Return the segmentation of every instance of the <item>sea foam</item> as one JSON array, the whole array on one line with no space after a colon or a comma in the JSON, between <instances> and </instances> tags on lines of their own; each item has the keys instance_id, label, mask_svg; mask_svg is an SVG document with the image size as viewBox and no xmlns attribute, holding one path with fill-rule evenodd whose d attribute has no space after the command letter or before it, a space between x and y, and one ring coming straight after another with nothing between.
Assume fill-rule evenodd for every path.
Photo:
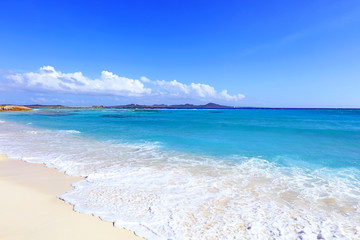
<instances>
[{"instance_id":1,"label":"sea foam","mask_svg":"<svg viewBox=\"0 0 360 240\"><path fill-rule=\"evenodd\" d=\"M153 239L334 239L360 239L360 180L355 176L360 176L358 169L346 169L337 171L325 168L312 171L295 167L282 167L265 159L236 156L237 162L211 157L187 154L180 152L162 150L155 144L129 144L95 140L61 131L41 129L9 122L0 125L0 152L31 162L40 162L65 172L70 175L85 176L85 180L74 184L75 189L58 197L74 205L76 211L94 214L104 220L114 222L116 226L134 230L138 235Z\"/></svg>"},{"instance_id":2,"label":"sea foam","mask_svg":"<svg viewBox=\"0 0 360 240\"><path fill-rule=\"evenodd\" d=\"M59 130L59 132L67 134L79 134L82 132L75 130Z\"/></svg>"}]
</instances>

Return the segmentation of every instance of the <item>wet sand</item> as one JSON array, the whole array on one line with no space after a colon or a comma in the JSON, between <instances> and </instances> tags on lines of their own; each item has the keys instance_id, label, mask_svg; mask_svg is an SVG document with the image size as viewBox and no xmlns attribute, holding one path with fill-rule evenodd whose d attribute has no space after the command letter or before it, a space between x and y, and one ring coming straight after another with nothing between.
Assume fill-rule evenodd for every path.
<instances>
[{"instance_id":1,"label":"wet sand","mask_svg":"<svg viewBox=\"0 0 360 240\"><path fill-rule=\"evenodd\" d=\"M125 229L115 228L111 222L106 222L89 214L78 213L74 211L72 206L56 197L72 189L71 183L82 180L82 178L69 176L54 169L45 167L43 164L28 163L17 159L9 159L6 155L0 154L0 187L1 191L0 204L0 240L17 240L24 239L28 240L69 239L85 239L89 240L94 239L144 239L137 236L131 231Z\"/></svg>"}]
</instances>

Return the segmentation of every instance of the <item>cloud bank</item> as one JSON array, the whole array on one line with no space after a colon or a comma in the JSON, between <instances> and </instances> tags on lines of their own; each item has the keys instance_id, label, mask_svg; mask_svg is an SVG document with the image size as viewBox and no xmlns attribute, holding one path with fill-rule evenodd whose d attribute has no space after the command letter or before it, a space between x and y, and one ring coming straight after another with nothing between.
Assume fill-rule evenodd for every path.
<instances>
[{"instance_id":1,"label":"cloud bank","mask_svg":"<svg viewBox=\"0 0 360 240\"><path fill-rule=\"evenodd\" d=\"M153 81L145 77L141 77L140 80L122 77L107 71L102 71L100 77L95 79L91 79L85 76L81 72L69 73L64 73L57 71L51 66L45 66L40 68L37 72L19 73L10 73L6 74L6 78L10 81L10 86L33 91L40 91L64 93L81 94L112 95L122 97L151 98L174 99L178 99L198 101L216 101L237 103L246 96L240 94L232 95L228 94L227 90L217 91L210 85L199 83L184 84L175 80L171 81L157 80Z\"/></svg>"}]
</instances>

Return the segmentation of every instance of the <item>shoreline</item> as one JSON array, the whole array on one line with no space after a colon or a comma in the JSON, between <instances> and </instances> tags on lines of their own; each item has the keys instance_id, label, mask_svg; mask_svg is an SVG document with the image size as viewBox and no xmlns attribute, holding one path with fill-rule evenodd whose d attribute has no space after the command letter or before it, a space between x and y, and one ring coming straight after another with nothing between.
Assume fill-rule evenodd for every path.
<instances>
[{"instance_id":1,"label":"shoreline","mask_svg":"<svg viewBox=\"0 0 360 240\"><path fill-rule=\"evenodd\" d=\"M57 196L73 189L72 183L83 180L83 177L77 177L69 176L53 168L49 168L42 164L30 163L17 159L8 158L5 154L0 154L0 187L2 191L2 196L0 199L0 213L2 217L0 220L0 239L12 240L13 239L37 239L41 240L50 239L123 239L132 239L136 240L144 238L138 236L133 232L127 229L114 227L112 222L103 221L98 217L92 215L75 212L72 205L58 198Z\"/></svg>"},{"instance_id":2,"label":"shoreline","mask_svg":"<svg viewBox=\"0 0 360 240\"><path fill-rule=\"evenodd\" d=\"M360 170L348 168L341 169L332 168L327 165L320 169L290 159L295 165L286 165L287 156L282 154L284 162L268 161L266 156L222 158L157 147L150 142L123 143L109 140L108 136L89 138L86 134L94 130L99 131L113 127L115 133L118 121L109 125L103 118L103 113L95 113L96 118L89 118L86 112L78 112L71 116L60 113L58 117L36 114L34 119L23 114L0 121L0 151L20 160L11 162L21 162L30 166L40 166L62 176L61 184L70 178L63 191L52 193L52 199L57 196L71 204L66 212L74 206L76 211L83 213L91 213L115 224L116 227L125 227L148 239L175 238L203 239L208 238L249 238L256 239L260 236L285 239L304 238L357 238L359 234L358 181L352 177L360 176ZM32 186L30 179L24 175L37 176L36 172L27 168L21 173L17 173L21 180L20 184L46 193L38 183ZM50 121L55 119L62 123L61 128L46 128L46 124L36 124L36 120ZM87 119L90 131L86 128L78 128L81 121L76 122L75 114L79 114L79 120ZM188 114L188 119L200 120L207 124L203 117L205 113ZM279 120L279 116L275 114L270 119L255 125L260 126ZM211 124L221 122L222 117L214 113ZM181 131L189 126L188 121L178 118L187 124L177 125ZM0 239L4 240L1 234L9 229L0 224ZM22 210L16 208L3 218L15 213L22 214ZM173 121L178 115L167 115L165 119ZM0 162L0 187L4 189L1 184L3 166ZM86 181L78 181L83 178L73 179L70 175L86 177ZM126 114L115 112L108 116L126 116ZM124 118L120 121L134 123L132 119ZM84 237L72 238L65 237L61 239L84 239ZM148 120L154 119L153 115L146 115ZM76 187L73 191L65 192L71 189L71 184ZM283 133L285 128L281 128L276 133ZM319 117L306 117L308 121ZM26 188L19 192L25 196ZM352 122L340 129L346 129ZM19 124L11 120L21 120ZM18 172L18 167L10 168ZM304 126L300 123L296 129ZM11 171L6 177L11 178ZM0 199L0 215L2 204ZM287 116L288 112L280 115ZM136 124L133 129L138 130ZM133 112L133 116L139 113Z\"/></svg>"}]
</instances>

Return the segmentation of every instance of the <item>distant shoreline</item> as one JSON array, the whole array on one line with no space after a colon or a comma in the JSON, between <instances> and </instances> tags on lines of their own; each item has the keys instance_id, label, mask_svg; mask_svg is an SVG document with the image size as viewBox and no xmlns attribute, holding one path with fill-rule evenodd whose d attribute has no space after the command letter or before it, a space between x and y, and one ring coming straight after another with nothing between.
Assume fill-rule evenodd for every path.
<instances>
[{"instance_id":1,"label":"distant shoreline","mask_svg":"<svg viewBox=\"0 0 360 240\"><path fill-rule=\"evenodd\" d=\"M185 104L177 105L167 105L163 104L157 105L149 105L129 104L125 105L107 106L100 105L98 106L75 106L53 105L44 105L38 104L26 105L16 105L8 104L0 105L0 110L2 112L1 107L6 105L7 106L21 106L27 108L30 110L38 108L65 108L72 109L76 108L85 109L150 109L154 110L159 109L159 110L164 109L292 109L296 110L307 109L319 110L324 109L324 110L328 109L329 110L334 109L355 110L359 110L360 108L331 108L333 107L325 108L319 108L301 107L297 108L293 107L288 108L284 107L243 107L231 106L221 105L213 103L209 103L204 105ZM19 111L24 111L23 109ZM13 111L15 110L10 110Z\"/></svg>"},{"instance_id":2,"label":"distant shoreline","mask_svg":"<svg viewBox=\"0 0 360 240\"><path fill-rule=\"evenodd\" d=\"M0 112L3 111L29 111L33 110L32 108L21 105L0 105Z\"/></svg>"}]
</instances>

